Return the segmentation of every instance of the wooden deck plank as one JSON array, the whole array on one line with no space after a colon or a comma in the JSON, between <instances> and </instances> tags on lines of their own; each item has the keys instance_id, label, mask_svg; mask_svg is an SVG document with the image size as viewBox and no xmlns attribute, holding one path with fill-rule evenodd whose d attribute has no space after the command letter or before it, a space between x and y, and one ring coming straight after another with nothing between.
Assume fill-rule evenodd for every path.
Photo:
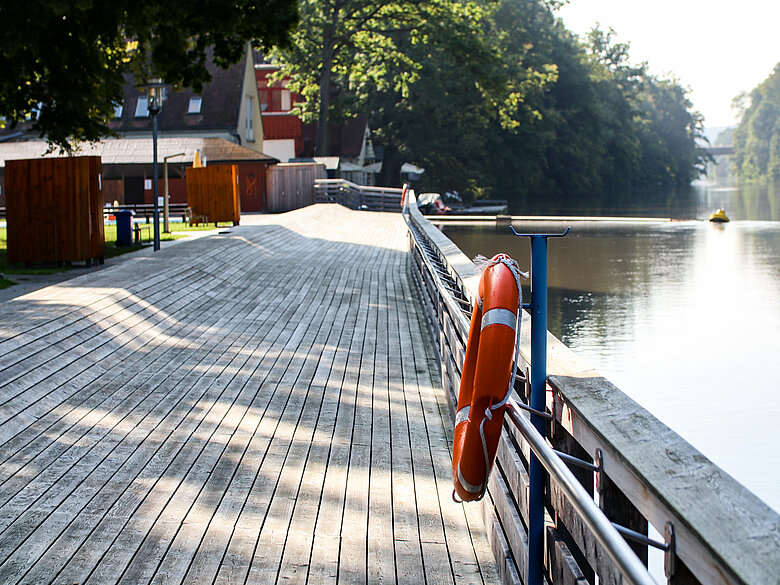
<instances>
[{"instance_id":1,"label":"wooden deck plank","mask_svg":"<svg viewBox=\"0 0 780 585\"><path fill-rule=\"evenodd\" d=\"M104 502L100 504L101 509L106 510L110 509L116 501L118 497L114 490L105 490L103 497ZM62 550L67 547L69 542L73 541L74 537L60 538L66 542L51 547L53 548L58 556L62 555ZM144 466L126 464L123 468L128 468L128 477L131 477L133 469L142 469ZM246 356L242 358L237 355L231 365L242 366L246 360ZM114 481L112 483L112 487L115 488L119 487L120 482ZM154 441L147 441L157 445L163 444L162 442L156 440ZM143 452L143 449L137 449L136 454ZM163 427L158 424L157 429L162 429ZM232 383L235 378L230 382ZM95 504L93 507L97 507ZM241 363L236 363L240 361Z\"/></svg>"},{"instance_id":2,"label":"wooden deck plank","mask_svg":"<svg viewBox=\"0 0 780 585\"><path fill-rule=\"evenodd\" d=\"M110 454L104 458L90 474L87 481L82 481L81 468L86 467L88 471L95 464L88 460L84 461L84 465L77 465L73 467L52 486L53 496L48 497L45 505L36 505L33 513L37 516L46 513L47 509L57 504L57 514L50 514L37 530L45 532L49 538L56 536L57 530L50 525L60 525L82 508L85 500L90 501L93 493L104 485L108 477L115 476L114 470L125 460L127 453L136 452L138 448L138 442L132 439L117 443L117 448L111 450ZM24 553L27 557L36 558L50 545L45 538L33 538L34 546L24 546ZM149 432L148 428L131 418L123 422L130 431L126 438L132 437L133 434ZM27 527L26 517L33 511L27 510L15 524ZM154 425L155 430L161 432L165 427L161 425ZM5 572L7 563L0 567L0 573ZM78 481L77 492L72 486ZM107 448L112 444L104 442L97 445L105 444ZM140 416L140 409L132 411ZM65 498L61 503L59 498ZM172 393L165 393L170 397Z\"/></svg>"},{"instance_id":3,"label":"wooden deck plank","mask_svg":"<svg viewBox=\"0 0 780 585\"><path fill-rule=\"evenodd\" d=\"M153 510L157 517L161 515L158 498L145 496L141 504L147 510L141 515L146 516L151 515ZM172 471L170 467L166 471L166 479L170 482L175 482L175 486L169 486L176 489L179 484L176 478L180 477L177 471ZM127 556L129 551L127 547L122 544L113 547L118 550L118 554ZM187 443L187 447L190 452L197 454L198 450L191 440L182 442ZM111 556L110 563L115 563L116 553L109 551L100 563L105 564L105 558ZM273 327L268 331L273 338L279 334L278 328ZM119 534L119 538L126 538L133 539L133 532L128 535ZM99 566L95 573L102 575L102 568ZM162 525L157 527L164 532L167 527ZM152 530L154 524L147 524L148 530ZM168 490L168 498L172 497L172 491ZM146 563L148 560L145 556L142 562ZM255 369L253 374L257 374L257 369ZM96 582L100 582L101 577L99 577ZM183 466L183 463L179 463L178 466ZM166 489L163 485L162 490Z\"/></svg>"},{"instance_id":4,"label":"wooden deck plank","mask_svg":"<svg viewBox=\"0 0 780 585\"><path fill-rule=\"evenodd\" d=\"M415 307L408 275L405 228L398 215L352 212L334 205L318 205L288 214L255 218L257 225L232 228L231 232L138 255L126 263L6 302L0 317L0 362L12 377L0 380L0 544L0 581L4 583L275 583L494 583L489 558L480 559L478 528L470 532L468 513L444 497L449 468L446 424L436 393L437 366Z\"/></svg>"},{"instance_id":5,"label":"wooden deck plank","mask_svg":"<svg viewBox=\"0 0 780 585\"><path fill-rule=\"evenodd\" d=\"M79 437L78 433L72 436L64 435L60 436L59 441L50 447L64 447L69 444L78 442ZM98 419L92 421L83 419L80 421L82 429L88 429L92 425L101 423ZM49 455L48 460L55 460L62 456L62 450L48 449L55 452L46 454ZM22 451L21 455L23 456L24 460L28 460L34 454L31 452L26 452ZM35 462L38 467L39 473L47 466L39 460ZM85 416L94 418L95 414L100 414L101 410L87 412ZM11 493L7 486L2 486L5 488L2 493L6 494ZM137 404L127 410L138 411ZM47 432L51 434L54 430L50 427ZM118 416L119 413L112 412L113 416ZM148 391L144 391L143 395L148 394ZM140 386L142 392L144 387ZM103 434L109 431L105 430ZM104 404L104 410L106 405Z\"/></svg>"},{"instance_id":6,"label":"wooden deck plank","mask_svg":"<svg viewBox=\"0 0 780 585\"><path fill-rule=\"evenodd\" d=\"M134 337L124 339L119 343L105 343L102 349L89 357L89 362L85 364L83 359L79 362L80 372L50 385L54 389L49 391L38 391L39 396L37 400L23 394L20 400L15 403L13 401L7 405L18 413L30 414L33 421L50 420L46 415L51 409L61 409L64 404L74 407L74 399L78 394L85 395L84 390L90 388L92 382L99 384L104 383L114 375L115 379L131 374L128 362L136 363L137 357L145 354L145 347L153 344L159 339L174 339L181 329L169 314L148 323L148 327L140 327L134 331ZM18 416L13 416L0 424L0 441L13 437L17 443L29 434L20 432L26 426L18 423ZM198 291L192 291L175 301L184 304L180 306L193 313L206 304L197 302ZM113 364L122 363L123 368L112 369L106 361L109 357ZM8 444L2 446L12 451ZM40 426L33 423L29 426ZM42 384L50 382L46 379Z\"/></svg>"},{"instance_id":7,"label":"wooden deck plank","mask_svg":"<svg viewBox=\"0 0 780 585\"><path fill-rule=\"evenodd\" d=\"M295 430L279 484L290 493L283 495L275 493L273 501L277 508L271 507L268 516L271 521L285 521L289 523L293 499L297 490L292 486L297 485L295 478L308 451L308 442L305 437L307 433L311 433L319 408L315 390L310 389L302 398L302 409L294 426ZM187 538L200 541L204 535L219 502L212 497L212 505L195 501L195 509L200 508L191 520L192 509L184 521L185 527L191 534ZM301 320L310 324L303 339L299 341L294 334L290 339L300 351L306 347L313 347L313 340L307 342L305 338L319 330L313 326L320 308L313 298L308 297L298 306L308 307ZM176 555L168 555L179 568L179 574L172 574L171 569L165 569L166 576L178 582L188 571L190 564L187 553L194 555L197 547L179 546ZM280 383L281 388L296 383L297 377L307 370L297 362L308 362L310 352L304 356L298 351L293 357ZM220 473L212 472L211 479L218 478L215 485L206 485L202 493L211 494L216 493L223 494L229 483L222 482L222 478L228 478L227 469ZM261 533L261 547L263 532L287 532L288 523L279 528L273 526L269 527L266 522ZM292 413L296 411L295 403L287 403ZM210 518L207 522L198 522L198 516ZM191 582L200 582L191 574L187 576ZM224 466L233 466L232 462L227 461ZM216 543L205 549L210 552ZM177 543L173 542L172 549L176 550ZM326 281L321 281L326 287L330 284ZM154 580L158 580L159 570ZM265 582L262 578L257 582ZM195 530L196 525L201 531Z\"/></svg>"}]
</instances>

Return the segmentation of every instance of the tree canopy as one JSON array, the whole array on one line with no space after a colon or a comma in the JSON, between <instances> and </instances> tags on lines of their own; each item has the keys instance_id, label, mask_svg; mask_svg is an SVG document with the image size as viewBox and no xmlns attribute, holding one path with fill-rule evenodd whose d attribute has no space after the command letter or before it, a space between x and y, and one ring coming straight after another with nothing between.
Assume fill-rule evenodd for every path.
<instances>
[{"instance_id":1,"label":"tree canopy","mask_svg":"<svg viewBox=\"0 0 780 585\"><path fill-rule=\"evenodd\" d=\"M746 96L738 96L735 102L742 105L742 113L739 124L734 132L733 141L735 152L735 165L737 173L742 177L749 179L767 178L780 178L780 63L778 63L770 75Z\"/></svg>"},{"instance_id":2,"label":"tree canopy","mask_svg":"<svg viewBox=\"0 0 780 585\"><path fill-rule=\"evenodd\" d=\"M214 61L222 67L241 59L247 40L265 48L289 42L289 32L297 20L297 2L293 0L235 0L231 2L175 0L150 0L138 3L128 0L63 2L59 0L26 0L0 3L0 119L11 125L30 119L33 128L52 143L67 150L73 141L93 141L111 133L108 124L115 106L122 103L123 72L132 71L140 81L158 77L173 85L192 87L197 91L209 80L206 64L206 48L213 47Z\"/></svg>"},{"instance_id":3,"label":"tree canopy","mask_svg":"<svg viewBox=\"0 0 780 585\"><path fill-rule=\"evenodd\" d=\"M368 112L376 142L384 147L383 184L396 184L401 163L408 160L426 169L418 188L438 191L457 190L471 198L491 196L510 199L516 209L531 203L552 205L564 200L637 190L650 186L687 184L704 169L705 156L695 145L702 132L702 116L692 110L686 91L677 80L652 76L645 64L629 64L629 44L615 42L614 32L594 30L586 40L573 36L554 15L558 2L541 0L387 0L378 3L365 0L304 0L301 5L301 21L291 48L273 54L282 69L280 76L292 78L290 88L305 96L298 110L306 121L319 120L318 154L326 154L326 121Z\"/></svg>"}]
</instances>

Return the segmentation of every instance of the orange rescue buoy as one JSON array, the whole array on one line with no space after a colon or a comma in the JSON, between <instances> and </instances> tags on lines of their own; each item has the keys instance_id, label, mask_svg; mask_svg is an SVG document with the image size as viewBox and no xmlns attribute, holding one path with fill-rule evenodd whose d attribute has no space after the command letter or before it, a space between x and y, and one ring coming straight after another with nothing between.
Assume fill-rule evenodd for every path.
<instances>
[{"instance_id":1,"label":"orange rescue buoy","mask_svg":"<svg viewBox=\"0 0 780 585\"><path fill-rule=\"evenodd\" d=\"M403 209L406 200L408 189L408 185L409 184L405 183L403 185L401 199L400 204Z\"/></svg>"},{"instance_id":2,"label":"orange rescue buoy","mask_svg":"<svg viewBox=\"0 0 780 585\"><path fill-rule=\"evenodd\" d=\"M521 296L519 278L520 272L515 261L505 254L498 254L491 259L479 282L478 298L473 310L460 386L454 434L453 459L453 481L456 494L464 501L474 501L483 498L500 438L505 407L513 387L516 364Z\"/></svg>"}]
</instances>

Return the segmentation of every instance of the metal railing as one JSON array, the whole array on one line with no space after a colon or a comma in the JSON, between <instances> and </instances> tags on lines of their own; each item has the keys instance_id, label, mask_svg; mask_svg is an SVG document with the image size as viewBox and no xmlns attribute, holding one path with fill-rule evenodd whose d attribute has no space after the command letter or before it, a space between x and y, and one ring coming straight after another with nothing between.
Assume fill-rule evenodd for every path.
<instances>
[{"instance_id":1,"label":"metal railing","mask_svg":"<svg viewBox=\"0 0 780 585\"><path fill-rule=\"evenodd\" d=\"M112 214L118 211L133 211L136 217L144 217L147 223L154 217L154 208L153 204L140 204L136 203L133 204L106 205L103 209L104 214ZM191 216L191 211L187 203L171 203L169 206L169 213L172 215L181 215L183 218ZM160 209L160 217L162 217L162 209Z\"/></svg>"},{"instance_id":2,"label":"metal railing","mask_svg":"<svg viewBox=\"0 0 780 585\"><path fill-rule=\"evenodd\" d=\"M402 193L402 188L366 186L360 185L341 179L315 179L315 195L317 203L337 203L356 210L381 211L390 211L397 212L401 209L400 204Z\"/></svg>"},{"instance_id":3,"label":"metal railing","mask_svg":"<svg viewBox=\"0 0 780 585\"><path fill-rule=\"evenodd\" d=\"M663 570L669 583L700 583L737 584L778 582L772 559L780 558L780 517L694 449L581 361L550 335L547 339L551 349L550 374L545 376L543 410L530 406L531 352L530 316L524 313L518 379L499 447L497 460L481 510L503 583L529 584L529 575L538 580L542 572L551 584L592 581L597 575L602 583L654 583L646 568L649 546L663 551ZM422 217L413 201L403 210L410 237L410 264L421 294L421 306L433 338L437 340L442 379L453 420L469 324L469 316L480 275L471 261L440 231ZM530 568L541 560L529 555L529 464L532 452L550 476L544 485L544 567ZM649 524L664 535L662 541L647 535ZM530 420L542 417L542 435ZM718 490L707 488L715 480ZM730 534L723 534L727 522Z\"/></svg>"}]
</instances>

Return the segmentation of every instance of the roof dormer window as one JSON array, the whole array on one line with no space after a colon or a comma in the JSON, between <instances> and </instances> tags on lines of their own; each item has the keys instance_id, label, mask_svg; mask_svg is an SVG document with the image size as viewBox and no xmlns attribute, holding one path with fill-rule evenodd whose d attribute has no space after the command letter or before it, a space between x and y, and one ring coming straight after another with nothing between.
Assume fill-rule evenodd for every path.
<instances>
[{"instance_id":1,"label":"roof dormer window","mask_svg":"<svg viewBox=\"0 0 780 585\"><path fill-rule=\"evenodd\" d=\"M141 118L149 116L148 102L148 98L144 95L139 97L136 104L135 115L136 118Z\"/></svg>"},{"instance_id":2,"label":"roof dormer window","mask_svg":"<svg viewBox=\"0 0 780 585\"><path fill-rule=\"evenodd\" d=\"M202 105L202 96L194 96L190 97L188 107L188 114L200 114Z\"/></svg>"}]
</instances>

